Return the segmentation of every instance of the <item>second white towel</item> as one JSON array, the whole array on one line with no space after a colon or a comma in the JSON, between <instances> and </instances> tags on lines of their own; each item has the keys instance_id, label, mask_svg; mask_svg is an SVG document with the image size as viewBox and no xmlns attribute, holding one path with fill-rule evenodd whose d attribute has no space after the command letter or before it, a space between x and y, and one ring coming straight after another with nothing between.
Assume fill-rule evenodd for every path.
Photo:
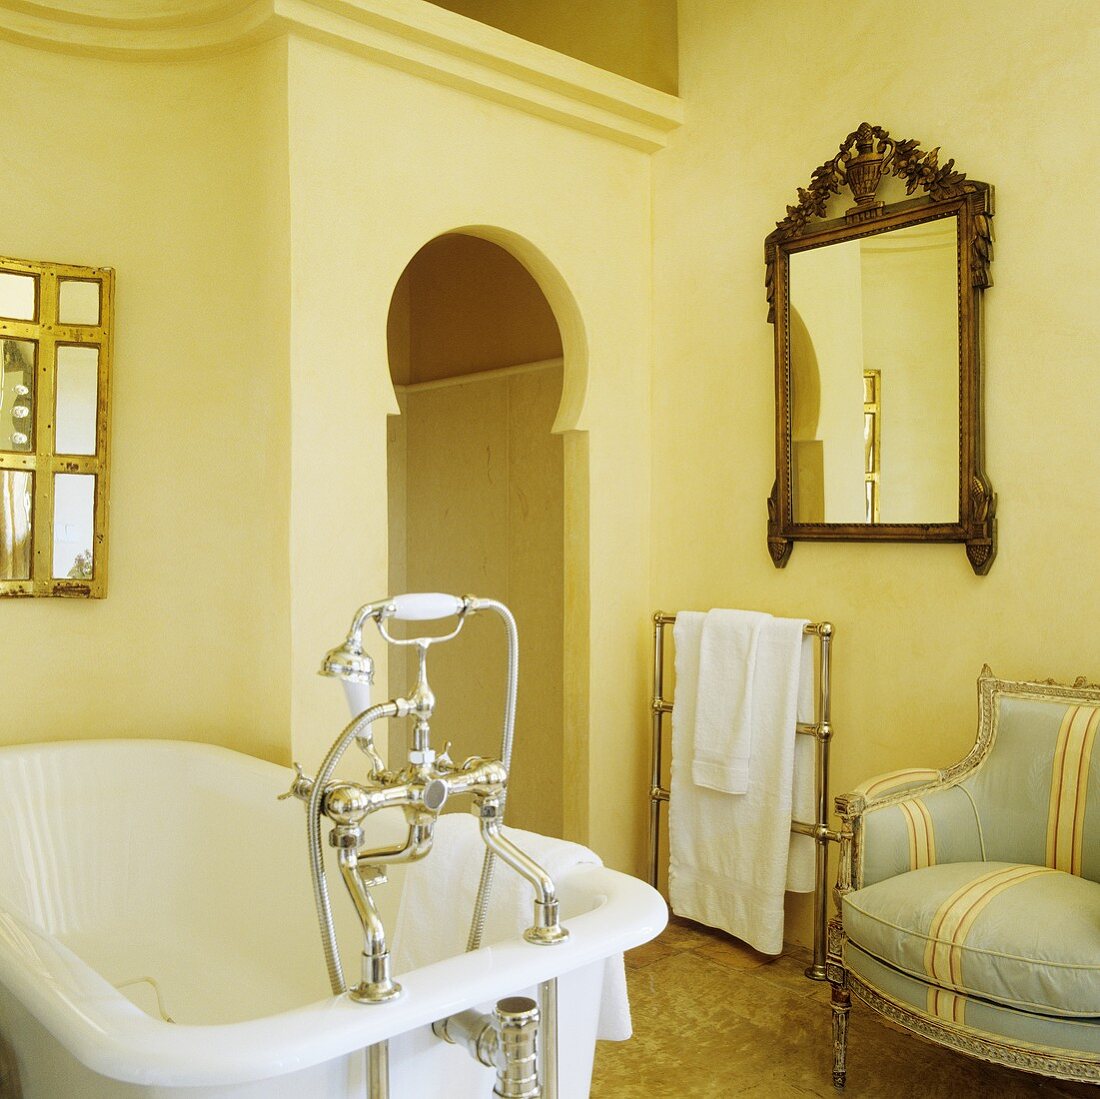
<instances>
[{"instance_id":1,"label":"second white towel","mask_svg":"<svg viewBox=\"0 0 1100 1099\"><path fill-rule=\"evenodd\" d=\"M676 913L728 931L766 954L782 952L785 890L808 891L813 888L813 840L789 833L792 814L804 820L812 817L812 743L796 744L795 725L798 720L812 720L812 639L803 636L804 621L767 618L757 636L752 695L751 765L744 795L723 793L696 784L692 775L697 721L697 691L704 615L692 611L679 614L674 629L677 683L673 719L670 803L670 901Z\"/></svg>"}]
</instances>

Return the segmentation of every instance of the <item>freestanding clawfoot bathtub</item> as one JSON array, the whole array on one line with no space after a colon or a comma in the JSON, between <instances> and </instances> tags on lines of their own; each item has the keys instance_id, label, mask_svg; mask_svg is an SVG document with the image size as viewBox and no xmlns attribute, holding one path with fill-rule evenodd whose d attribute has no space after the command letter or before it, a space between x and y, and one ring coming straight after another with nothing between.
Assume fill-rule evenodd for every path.
<instances>
[{"instance_id":1,"label":"freestanding clawfoot bathtub","mask_svg":"<svg viewBox=\"0 0 1100 1099\"><path fill-rule=\"evenodd\" d=\"M0 1089L0 1099L215 1099L361 1099L365 1091L363 1048L389 1038L393 1097L488 1097L495 1077L461 1049L435 1038L430 1023L471 1007L482 1009L558 975L561 1099L581 1099L588 1094L605 960L656 935L667 920L664 903L645 883L596 865L578 865L558 883L568 941L548 950L514 937L399 974L405 995L389 1004L363 1005L328 993L305 855L301 806L275 800L291 781L287 769L221 748L184 742L104 740L20 746L0 750L0 1060L16 1066L22 1091ZM417 912L398 917L402 869L394 866L389 883L375 891L384 920L415 932ZM349 958L359 950L358 926L348 904L338 906L338 932Z\"/></svg>"}]
</instances>

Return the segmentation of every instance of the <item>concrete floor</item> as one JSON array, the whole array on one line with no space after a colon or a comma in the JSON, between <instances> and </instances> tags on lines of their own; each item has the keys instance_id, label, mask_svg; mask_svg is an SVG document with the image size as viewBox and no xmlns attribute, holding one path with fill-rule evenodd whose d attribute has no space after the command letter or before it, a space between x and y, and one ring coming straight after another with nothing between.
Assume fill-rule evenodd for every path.
<instances>
[{"instance_id":1,"label":"concrete floor","mask_svg":"<svg viewBox=\"0 0 1100 1099\"><path fill-rule=\"evenodd\" d=\"M635 1034L627 1043L598 1043L591 1099L723 1099L744 1095L762 1099L811 1096L838 1099L831 1085L831 1050L829 986L803 977L810 955L797 947L776 959L760 954L727 935L674 917L661 937L627 954L627 970ZM852 1004L846 1096L945 1099L984 1096L1012 1099L1035 1096L1100 1098L1100 1086L1055 1081L987 1064L929 1044L881 1020L860 1003Z\"/></svg>"}]
</instances>

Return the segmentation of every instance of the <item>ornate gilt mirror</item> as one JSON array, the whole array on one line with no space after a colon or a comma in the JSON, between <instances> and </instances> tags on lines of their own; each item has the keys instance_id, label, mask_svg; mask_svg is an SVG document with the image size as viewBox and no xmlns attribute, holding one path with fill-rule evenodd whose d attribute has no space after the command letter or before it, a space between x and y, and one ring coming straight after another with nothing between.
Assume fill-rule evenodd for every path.
<instances>
[{"instance_id":1,"label":"ornate gilt mirror","mask_svg":"<svg viewBox=\"0 0 1100 1099\"><path fill-rule=\"evenodd\" d=\"M976 574L986 574L995 556L995 496L982 468L981 295L990 282L992 188L955 170L953 160L940 166L938 148L924 153L913 140L895 140L883 128L863 123L843 141L836 156L819 167L764 244L769 319L775 326L776 427L776 477L768 504L768 549L777 568L786 565L795 540L961 542ZM855 203L836 217L830 205L843 206L842 184L850 189ZM902 186L901 201L886 203L881 197Z\"/></svg>"}]
</instances>

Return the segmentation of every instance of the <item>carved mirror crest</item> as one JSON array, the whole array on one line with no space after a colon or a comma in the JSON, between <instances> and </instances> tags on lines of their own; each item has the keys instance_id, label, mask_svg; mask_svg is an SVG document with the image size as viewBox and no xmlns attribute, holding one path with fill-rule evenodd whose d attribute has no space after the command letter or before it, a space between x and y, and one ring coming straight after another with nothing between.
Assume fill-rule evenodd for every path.
<instances>
[{"instance_id":1,"label":"carved mirror crest","mask_svg":"<svg viewBox=\"0 0 1100 1099\"><path fill-rule=\"evenodd\" d=\"M776 478L768 504L768 549L777 568L786 564L796 540L962 542L975 573L986 574L995 556L995 496L982 468L981 295L991 283L993 188L939 162L939 149L923 152L914 140L895 140L883 128L863 123L843 141L836 156L816 169L765 243L768 318L775 326L776 427ZM846 185L855 201L841 216L830 216L829 206ZM909 198L887 204L881 199L897 179Z\"/></svg>"}]
</instances>

